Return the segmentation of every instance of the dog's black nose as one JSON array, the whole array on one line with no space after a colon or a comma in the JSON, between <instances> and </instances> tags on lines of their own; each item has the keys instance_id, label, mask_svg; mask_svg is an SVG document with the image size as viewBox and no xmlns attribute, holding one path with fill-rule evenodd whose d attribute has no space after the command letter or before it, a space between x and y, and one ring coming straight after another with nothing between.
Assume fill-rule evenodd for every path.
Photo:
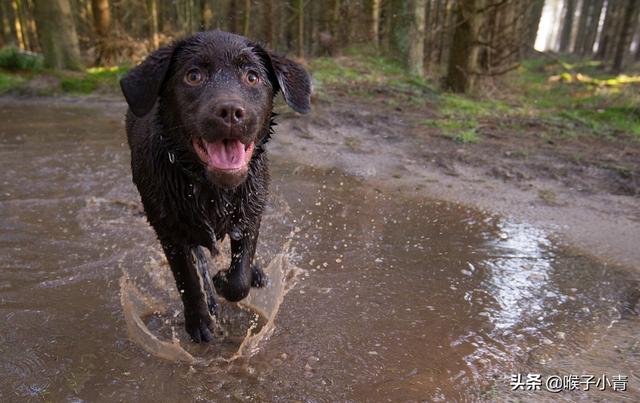
<instances>
[{"instance_id":1,"label":"dog's black nose","mask_svg":"<svg viewBox=\"0 0 640 403\"><path fill-rule=\"evenodd\" d=\"M215 116L223 121L227 125L231 126L232 125L240 124L244 120L245 114L245 109L236 102L220 102L215 108Z\"/></svg>"}]
</instances>

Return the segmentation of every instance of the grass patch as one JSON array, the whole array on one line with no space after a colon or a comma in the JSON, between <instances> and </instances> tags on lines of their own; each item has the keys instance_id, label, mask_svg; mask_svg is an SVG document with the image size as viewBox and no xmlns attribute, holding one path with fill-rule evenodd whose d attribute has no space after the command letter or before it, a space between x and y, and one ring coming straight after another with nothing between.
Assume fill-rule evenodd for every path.
<instances>
[{"instance_id":1,"label":"grass patch","mask_svg":"<svg viewBox=\"0 0 640 403\"><path fill-rule=\"evenodd\" d=\"M599 61L568 59L560 64L543 59L524 61L516 77L517 82L522 91L521 103L528 106L531 113L563 128L559 131L566 135L575 136L585 135L608 136L625 133L640 141L640 92L638 88L640 76L615 76L608 74Z\"/></svg>"},{"instance_id":2,"label":"grass patch","mask_svg":"<svg viewBox=\"0 0 640 403\"><path fill-rule=\"evenodd\" d=\"M445 116L454 117L479 118L492 116L497 113L503 114L510 111L510 107L501 101L477 99L467 97L454 94L445 94L440 96L439 109Z\"/></svg>"},{"instance_id":3,"label":"grass patch","mask_svg":"<svg viewBox=\"0 0 640 403\"><path fill-rule=\"evenodd\" d=\"M344 87L348 92L352 91L364 95L372 93L372 88L383 89L418 96L424 100L424 96L434 92L427 80L409 74L403 64L395 59L374 54L357 48L347 50L343 56L331 57L319 57L310 61L310 70L319 89L330 87ZM364 92L359 88L368 87Z\"/></svg>"},{"instance_id":4,"label":"grass patch","mask_svg":"<svg viewBox=\"0 0 640 403\"><path fill-rule=\"evenodd\" d=\"M14 47L10 46L8 47L3 47L0 51L0 68L11 71L29 71L34 72L42 70L43 64L43 59L41 55L21 51Z\"/></svg>"},{"instance_id":5,"label":"grass patch","mask_svg":"<svg viewBox=\"0 0 640 403\"><path fill-rule=\"evenodd\" d=\"M100 67L87 69L84 74L63 76L61 79L61 85L63 92L79 94L87 94L95 92L117 92L119 87L119 81L128 71L129 67L123 66L118 67Z\"/></svg>"},{"instance_id":6,"label":"grass patch","mask_svg":"<svg viewBox=\"0 0 640 403\"><path fill-rule=\"evenodd\" d=\"M425 120L418 122L420 125L432 127L440 129L443 135L460 144L478 143L480 139L478 132L479 122L473 118L458 116L460 117L434 119L430 120Z\"/></svg>"},{"instance_id":7,"label":"grass patch","mask_svg":"<svg viewBox=\"0 0 640 403\"><path fill-rule=\"evenodd\" d=\"M112 67L90 68L83 72L55 71L50 70L34 71L12 71L0 69L0 94L11 92L26 95L53 95L61 93L66 93L84 95L94 93L119 93L119 81L128 71L130 67L122 66L120 67Z\"/></svg>"},{"instance_id":8,"label":"grass patch","mask_svg":"<svg viewBox=\"0 0 640 403\"><path fill-rule=\"evenodd\" d=\"M0 95L11 91L19 87L26 82L26 79L20 76L15 74L11 74L0 72Z\"/></svg>"},{"instance_id":9,"label":"grass patch","mask_svg":"<svg viewBox=\"0 0 640 403\"><path fill-rule=\"evenodd\" d=\"M454 136L453 135L453 140L458 143L463 144L474 143L478 143L480 140L476 128L473 128L460 131Z\"/></svg>"}]
</instances>

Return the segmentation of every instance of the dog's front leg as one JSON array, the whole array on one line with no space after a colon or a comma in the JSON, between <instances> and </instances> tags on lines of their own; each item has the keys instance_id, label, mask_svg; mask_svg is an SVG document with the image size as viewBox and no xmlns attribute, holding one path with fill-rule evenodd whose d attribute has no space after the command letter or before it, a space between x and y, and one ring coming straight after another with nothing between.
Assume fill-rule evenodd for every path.
<instances>
[{"instance_id":1,"label":"dog's front leg","mask_svg":"<svg viewBox=\"0 0 640 403\"><path fill-rule=\"evenodd\" d=\"M231 261L230 268L224 271L220 271L214 276L213 281L217 292L227 300L233 302L243 300L248 294L251 287L263 287L266 283L266 276L262 270L258 265L252 265L255 253L259 230L259 226L245 230L239 237L231 237Z\"/></svg>"},{"instance_id":2,"label":"dog's front leg","mask_svg":"<svg viewBox=\"0 0 640 403\"><path fill-rule=\"evenodd\" d=\"M207 299L206 284L207 279L203 278L198 271L198 265L207 263L200 261L201 253L196 246L191 247L169 241L163 241L162 245L172 271L184 306L185 326L187 332L195 342L208 342L213 339L211 329L213 322ZM210 304L216 301L209 301Z\"/></svg>"}]
</instances>

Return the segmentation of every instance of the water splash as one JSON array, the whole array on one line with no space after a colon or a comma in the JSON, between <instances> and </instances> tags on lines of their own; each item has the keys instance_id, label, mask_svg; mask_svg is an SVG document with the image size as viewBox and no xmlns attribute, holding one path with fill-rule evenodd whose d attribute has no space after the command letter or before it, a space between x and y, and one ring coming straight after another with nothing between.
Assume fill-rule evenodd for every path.
<instances>
[{"instance_id":1,"label":"water splash","mask_svg":"<svg viewBox=\"0 0 640 403\"><path fill-rule=\"evenodd\" d=\"M289 241L264 269L270 280L267 287L260 289L253 289L245 300L237 304L222 301L215 331L216 339L209 345L195 345L189 341L178 319L182 315L179 297L171 280L170 271L165 262L153 259L145 267L145 285L141 285L140 277L133 280L125 270L120 280L121 302L130 338L151 354L166 360L205 366L230 363L240 358L249 358L258 352L261 345L269 339L275 329L275 320L285 296L295 284L301 270L291 263L289 257ZM222 253L214 259L214 267L228 267L228 241L222 247Z\"/></svg>"}]
</instances>

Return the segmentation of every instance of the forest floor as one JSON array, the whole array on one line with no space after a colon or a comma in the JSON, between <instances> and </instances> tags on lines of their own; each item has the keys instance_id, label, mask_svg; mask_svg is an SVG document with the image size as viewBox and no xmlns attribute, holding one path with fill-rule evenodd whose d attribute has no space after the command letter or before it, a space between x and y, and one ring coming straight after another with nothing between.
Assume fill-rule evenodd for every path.
<instances>
[{"instance_id":1,"label":"forest floor","mask_svg":"<svg viewBox=\"0 0 640 403\"><path fill-rule=\"evenodd\" d=\"M458 202L540 226L601 259L640 270L640 152L640 98L635 76L610 77L600 71L596 63L571 64L559 61L537 60L524 63L522 68L481 89L474 99L439 91L432 81L406 76L401 66L376 56L358 55L315 59L308 65L314 76L313 113L304 116L298 115L279 105L280 125L271 150L276 156L323 168L336 168L363 178L374 185L433 198ZM82 73L12 73L0 70L0 92L21 96L79 94L91 94L98 99L118 97L117 81L126 68L98 68Z\"/></svg>"},{"instance_id":2,"label":"forest floor","mask_svg":"<svg viewBox=\"0 0 640 403\"><path fill-rule=\"evenodd\" d=\"M606 261L640 270L640 141L640 101L636 84L622 84L633 77L608 77L591 64L582 66L552 63L541 60L528 62L518 71L483 89L480 97L469 98L436 91L425 81L404 78L391 66L339 58L318 60L310 66L319 85L312 115L300 116L282 109L283 117L276 141L286 145L271 147L277 154L325 168L334 167L365 178L380 186L461 203L538 225L581 249Z\"/></svg>"}]
</instances>

